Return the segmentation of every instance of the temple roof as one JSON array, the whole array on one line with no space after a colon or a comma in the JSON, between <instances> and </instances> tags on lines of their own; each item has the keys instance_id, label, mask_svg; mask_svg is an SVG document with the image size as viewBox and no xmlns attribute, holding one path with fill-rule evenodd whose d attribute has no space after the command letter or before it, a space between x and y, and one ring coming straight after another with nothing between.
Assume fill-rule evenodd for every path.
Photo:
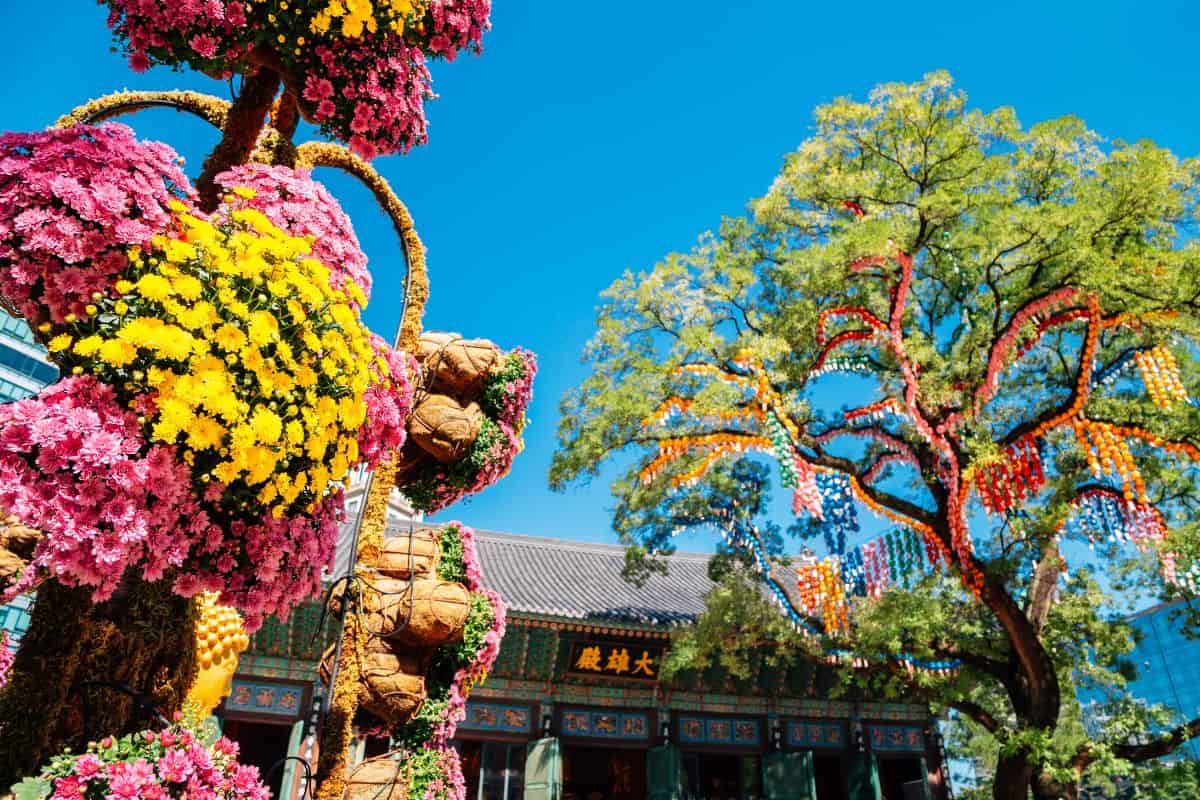
<instances>
[{"instance_id":1,"label":"temple roof","mask_svg":"<svg viewBox=\"0 0 1200 800\"><path fill-rule=\"evenodd\" d=\"M652 574L642 587L628 582L620 575L625 562L625 547L619 546L476 530L476 539L485 585L499 593L511 611L586 622L662 627L671 627L692 622L704 609L703 597L714 585L707 573L708 554L678 553L667 558L668 574Z\"/></svg>"}]
</instances>

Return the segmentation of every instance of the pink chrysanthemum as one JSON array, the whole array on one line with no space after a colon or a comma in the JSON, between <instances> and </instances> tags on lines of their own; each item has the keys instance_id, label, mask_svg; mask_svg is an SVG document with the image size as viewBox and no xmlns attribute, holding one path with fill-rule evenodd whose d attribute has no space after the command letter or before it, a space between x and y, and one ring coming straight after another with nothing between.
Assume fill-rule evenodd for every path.
<instances>
[{"instance_id":1,"label":"pink chrysanthemum","mask_svg":"<svg viewBox=\"0 0 1200 800\"><path fill-rule=\"evenodd\" d=\"M172 200L188 200L195 194L180 167L181 159L165 144L137 141L128 126L107 124L96 127L83 125L29 134L10 133L0 136L0 292L15 303L19 312L34 324L47 319L60 324L68 314L82 315L94 292L107 293L114 279L127 265L125 250L129 245L143 245L169 225L172 215L167 204Z\"/></svg>"},{"instance_id":2,"label":"pink chrysanthemum","mask_svg":"<svg viewBox=\"0 0 1200 800\"><path fill-rule=\"evenodd\" d=\"M136 568L145 580L156 581L174 573L173 590L186 597L205 590L221 592L221 602L243 609L248 629L255 629L267 614L283 614L320 590L320 573L331 560L343 503L340 491L326 496L309 515L278 518L268 515L256 521L229 520L221 509L195 494L192 474L173 447L147 446L135 414L119 404L111 388L88 376L64 379L35 397L0 406L0 507L43 533L28 569L16 590L29 589L37 576L48 574L66 585L93 587L96 601L111 597L128 568Z\"/></svg>"}]
</instances>

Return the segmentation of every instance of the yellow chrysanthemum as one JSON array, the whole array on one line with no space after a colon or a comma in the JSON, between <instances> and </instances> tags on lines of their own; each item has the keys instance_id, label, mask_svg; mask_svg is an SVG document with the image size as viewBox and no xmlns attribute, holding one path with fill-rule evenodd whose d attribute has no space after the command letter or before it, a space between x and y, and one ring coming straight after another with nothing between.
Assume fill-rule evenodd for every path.
<instances>
[{"instance_id":1,"label":"yellow chrysanthemum","mask_svg":"<svg viewBox=\"0 0 1200 800\"><path fill-rule=\"evenodd\" d=\"M179 211L179 234L156 237L147 251L129 250L131 272L115 285L119 296L97 301L97 312L51 340L51 347L87 364L89 370L134 392L156 392L156 407L145 423L151 439L180 446L183 462L194 465L199 482L216 481L238 491L236 503L245 503L245 490L276 514L312 507L358 460L357 431L366 417L363 395L374 370L386 371L373 353L369 334L349 300L362 294L353 284L344 293L331 287L329 268L310 257L311 240L287 235L256 210L242 209L230 213L231 222L220 224ZM234 197L249 197L235 189Z\"/></svg>"}]
</instances>

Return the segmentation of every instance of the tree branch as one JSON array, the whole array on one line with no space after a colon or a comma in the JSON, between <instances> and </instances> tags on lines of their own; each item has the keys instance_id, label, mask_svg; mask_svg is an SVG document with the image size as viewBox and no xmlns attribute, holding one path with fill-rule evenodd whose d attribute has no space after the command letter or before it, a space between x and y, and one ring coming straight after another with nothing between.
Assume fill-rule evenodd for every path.
<instances>
[{"instance_id":1,"label":"tree branch","mask_svg":"<svg viewBox=\"0 0 1200 800\"><path fill-rule=\"evenodd\" d=\"M1116 757L1135 763L1139 763L1159 758L1170 753L1187 741L1200 735L1200 718L1195 718L1168 731L1147 742L1135 744L1128 743L1112 746L1112 752ZM1084 744L1075 760L1082 768L1096 759L1090 744Z\"/></svg>"}]
</instances>

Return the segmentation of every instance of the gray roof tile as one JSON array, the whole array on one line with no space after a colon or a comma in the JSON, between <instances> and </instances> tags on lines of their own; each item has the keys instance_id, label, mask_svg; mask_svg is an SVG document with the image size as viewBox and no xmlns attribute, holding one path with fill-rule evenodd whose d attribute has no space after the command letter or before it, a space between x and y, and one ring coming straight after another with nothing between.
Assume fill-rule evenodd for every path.
<instances>
[{"instance_id":1,"label":"gray roof tile","mask_svg":"<svg viewBox=\"0 0 1200 800\"><path fill-rule=\"evenodd\" d=\"M668 558L668 574L652 574L642 587L625 581L620 574L625 562L625 549L620 546L476 530L476 539L485 585L498 592L512 611L589 621L657 626L671 626L692 622L704 607L703 597L713 586L707 575L708 554L678 553Z\"/></svg>"}]
</instances>

